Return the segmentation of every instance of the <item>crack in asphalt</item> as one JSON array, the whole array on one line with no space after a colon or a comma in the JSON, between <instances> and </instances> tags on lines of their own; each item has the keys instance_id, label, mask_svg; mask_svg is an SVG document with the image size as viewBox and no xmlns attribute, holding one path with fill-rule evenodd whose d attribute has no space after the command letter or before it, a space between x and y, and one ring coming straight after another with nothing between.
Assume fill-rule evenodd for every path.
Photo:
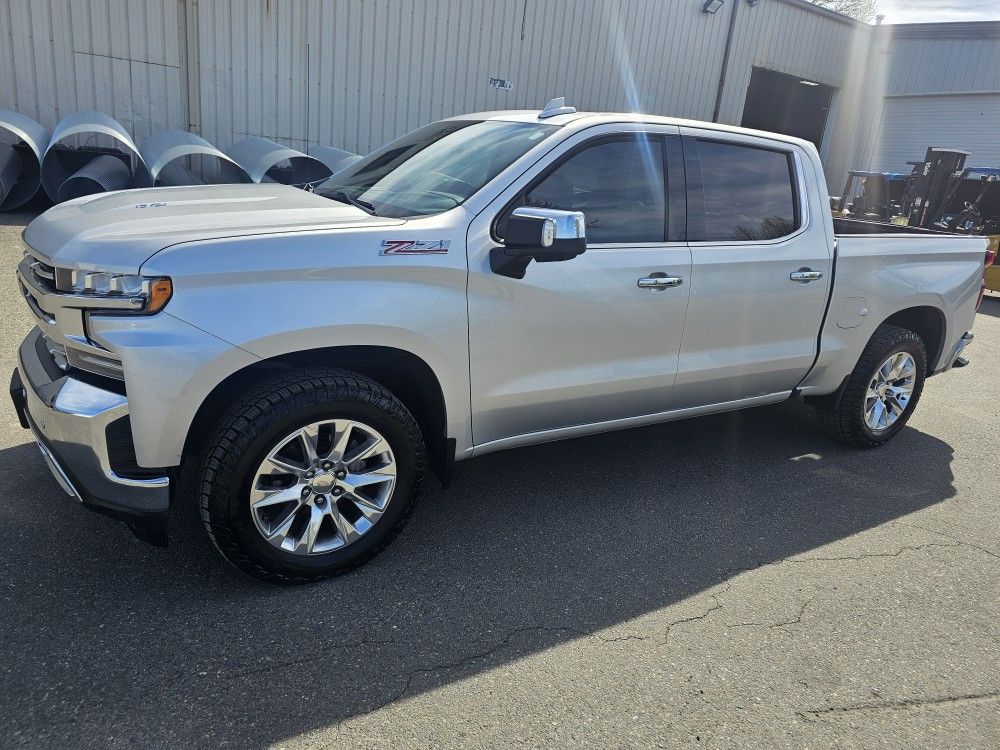
<instances>
[{"instance_id":1,"label":"crack in asphalt","mask_svg":"<svg viewBox=\"0 0 1000 750\"><path fill-rule=\"evenodd\" d=\"M787 627L801 623L807 609L812 605L815 600L814 598L810 598L801 605L796 615L790 619L773 623L751 621L728 624L725 627L753 627L780 628Z\"/></svg>"},{"instance_id":2,"label":"crack in asphalt","mask_svg":"<svg viewBox=\"0 0 1000 750\"><path fill-rule=\"evenodd\" d=\"M863 712L898 711L915 710L953 704L982 703L995 701L1000 699L1000 691L989 691L987 692L928 698L915 698L896 701L861 703L795 712L802 718L807 721L813 722L822 717L846 713Z\"/></svg>"},{"instance_id":3,"label":"crack in asphalt","mask_svg":"<svg viewBox=\"0 0 1000 750\"><path fill-rule=\"evenodd\" d=\"M713 613L723 608L722 602L719 602L719 597L724 595L729 592L732 586L731 580L727 580L725 588L721 592L709 594L714 603L701 614L678 619L667 624L660 645L666 645L673 627L683 624L703 620L707 618Z\"/></svg>"},{"instance_id":4,"label":"crack in asphalt","mask_svg":"<svg viewBox=\"0 0 1000 750\"><path fill-rule=\"evenodd\" d=\"M979 551L989 556L1000 559L1000 553L995 552L984 546L962 539L951 534L917 524L900 521L896 521L895 524L921 530L938 535L956 542L958 546L965 546Z\"/></svg>"},{"instance_id":5,"label":"crack in asphalt","mask_svg":"<svg viewBox=\"0 0 1000 750\"><path fill-rule=\"evenodd\" d=\"M488 658L494 654L510 646L515 637L531 632L571 633L581 635L589 635L578 629L569 627L528 626L511 630L503 639L486 650L452 661L411 670L404 675L402 688L390 697L364 714L372 714L384 709L405 697L409 691L414 679L420 675L428 675L443 671L447 671L460 668L465 665ZM345 723L359 714L351 714L335 722L336 732L339 737Z\"/></svg>"},{"instance_id":6,"label":"crack in asphalt","mask_svg":"<svg viewBox=\"0 0 1000 750\"><path fill-rule=\"evenodd\" d=\"M607 637L570 626L526 626L513 629L491 647L459 659L410 670L403 675L401 688L376 706L362 713L352 713L337 721L334 726L336 737L340 738L347 722L360 716L373 714L407 697L417 677L458 669L466 665L486 659L509 647L518 636L533 632L569 633L581 638L589 638L608 644L629 641L647 641L649 637L635 634ZM896 558L904 554L928 549L973 546L939 532L924 530L952 539L952 543L930 542L918 545L907 545L891 552L827 557L823 556L793 557L758 563L750 567L726 570L719 581L725 584L722 590L708 595L713 603L701 613L677 619L666 624L660 646L666 645L673 629L680 625L704 620L725 607L720 599L731 591L735 577L770 565L855 561L873 559ZM814 721L821 715L852 711L901 709L956 701L985 700L1000 697L1000 693L981 694L923 701L903 701L898 703L866 704L795 712L807 721ZM750 621L726 624L727 628L744 627L783 628L801 624L807 611L815 603L815 597L811 597L802 603L794 616L786 620L771 622ZM295 663L313 661L312 657ZM980 549L988 554L998 556L985 549Z\"/></svg>"},{"instance_id":7,"label":"crack in asphalt","mask_svg":"<svg viewBox=\"0 0 1000 750\"><path fill-rule=\"evenodd\" d=\"M920 545L904 546L893 552L883 553L865 553L858 555L853 555L829 557L819 556L785 558L774 564L788 563L835 562L842 561L861 561L869 559L888 558L895 558L907 553L932 548L951 548L963 546L959 543L947 544L936 542L929 542Z\"/></svg>"},{"instance_id":8,"label":"crack in asphalt","mask_svg":"<svg viewBox=\"0 0 1000 750\"><path fill-rule=\"evenodd\" d=\"M374 639L362 639L352 643L329 646L316 655L308 657L280 662L260 667L242 670L221 670L214 672L215 676L233 679L254 675L262 674L289 667L298 666L327 658L331 652L348 649L354 649L366 646L391 645L408 645L404 642L391 639L384 640ZM207 676L208 670L198 671L198 676Z\"/></svg>"}]
</instances>

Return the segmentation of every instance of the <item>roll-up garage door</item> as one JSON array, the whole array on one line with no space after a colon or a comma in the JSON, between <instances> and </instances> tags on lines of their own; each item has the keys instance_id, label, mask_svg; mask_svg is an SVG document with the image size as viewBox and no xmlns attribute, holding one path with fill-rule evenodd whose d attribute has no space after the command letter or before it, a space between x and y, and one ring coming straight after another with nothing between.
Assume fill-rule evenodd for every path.
<instances>
[{"instance_id":1,"label":"roll-up garage door","mask_svg":"<svg viewBox=\"0 0 1000 750\"><path fill-rule=\"evenodd\" d=\"M1000 167L1000 93L981 94L899 97L886 98L871 170L909 172L906 162L922 160L928 146L955 148L971 152L966 166Z\"/></svg>"}]
</instances>

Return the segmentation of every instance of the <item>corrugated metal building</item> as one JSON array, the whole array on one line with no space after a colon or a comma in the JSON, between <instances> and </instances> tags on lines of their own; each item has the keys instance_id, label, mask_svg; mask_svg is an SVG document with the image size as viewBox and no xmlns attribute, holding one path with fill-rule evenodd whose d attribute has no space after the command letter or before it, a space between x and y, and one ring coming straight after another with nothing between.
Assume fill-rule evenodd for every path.
<instances>
[{"instance_id":1,"label":"corrugated metal building","mask_svg":"<svg viewBox=\"0 0 1000 750\"><path fill-rule=\"evenodd\" d=\"M902 169L928 145L962 146L974 152L972 162L1000 164L995 134L1000 116L1000 23L871 27L797 0L727 0L716 13L704 13L701 0L5 0L0 15L0 107L27 113L51 129L63 115L81 109L100 109L122 122L138 141L164 127L191 129L222 148L248 135L262 135L304 150L317 142L364 153L419 125L444 116L478 110L539 107L552 96L563 95L579 109L635 110L806 132L819 143L833 189L839 187L848 168L867 166ZM771 123L775 103L784 104L784 121Z\"/></svg>"},{"instance_id":2,"label":"corrugated metal building","mask_svg":"<svg viewBox=\"0 0 1000 750\"><path fill-rule=\"evenodd\" d=\"M876 171L900 170L907 160L920 160L929 145L952 146L973 152L968 166L1000 166L1000 23L949 23L876 28L874 53L882 60L880 89L885 93L875 104L873 119L877 128L869 139L870 151L859 164Z\"/></svg>"}]
</instances>

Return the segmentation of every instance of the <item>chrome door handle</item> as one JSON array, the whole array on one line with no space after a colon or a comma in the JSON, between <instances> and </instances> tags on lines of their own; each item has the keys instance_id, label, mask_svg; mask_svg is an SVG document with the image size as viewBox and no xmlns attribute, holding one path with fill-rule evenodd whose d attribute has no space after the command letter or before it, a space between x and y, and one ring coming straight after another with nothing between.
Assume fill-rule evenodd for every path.
<instances>
[{"instance_id":1,"label":"chrome door handle","mask_svg":"<svg viewBox=\"0 0 1000 750\"><path fill-rule=\"evenodd\" d=\"M638 279L637 284L638 288L642 289L661 290L682 285L684 280L679 277L674 277L663 274L661 275L653 275Z\"/></svg>"},{"instance_id":2,"label":"chrome door handle","mask_svg":"<svg viewBox=\"0 0 1000 750\"><path fill-rule=\"evenodd\" d=\"M793 281L801 283L807 283L816 280L823 278L823 271L815 271L808 268L803 268L789 274L789 278Z\"/></svg>"}]
</instances>

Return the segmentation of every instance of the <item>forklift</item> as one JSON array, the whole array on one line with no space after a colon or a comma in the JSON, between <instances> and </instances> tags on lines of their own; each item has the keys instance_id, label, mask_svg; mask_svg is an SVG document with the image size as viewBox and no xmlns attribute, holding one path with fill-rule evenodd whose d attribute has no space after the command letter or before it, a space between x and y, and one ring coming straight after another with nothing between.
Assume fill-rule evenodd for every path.
<instances>
[{"instance_id":1,"label":"forklift","mask_svg":"<svg viewBox=\"0 0 1000 750\"><path fill-rule=\"evenodd\" d=\"M835 215L869 221L911 226L923 229L989 236L994 250L1000 246L1000 167L965 167L970 152L952 148L928 147L923 161L906 163L912 167L910 174L883 172L852 171L849 175L841 198L831 198L831 206ZM995 262L986 270L986 284L989 291L1000 292L1000 263Z\"/></svg>"}]
</instances>

